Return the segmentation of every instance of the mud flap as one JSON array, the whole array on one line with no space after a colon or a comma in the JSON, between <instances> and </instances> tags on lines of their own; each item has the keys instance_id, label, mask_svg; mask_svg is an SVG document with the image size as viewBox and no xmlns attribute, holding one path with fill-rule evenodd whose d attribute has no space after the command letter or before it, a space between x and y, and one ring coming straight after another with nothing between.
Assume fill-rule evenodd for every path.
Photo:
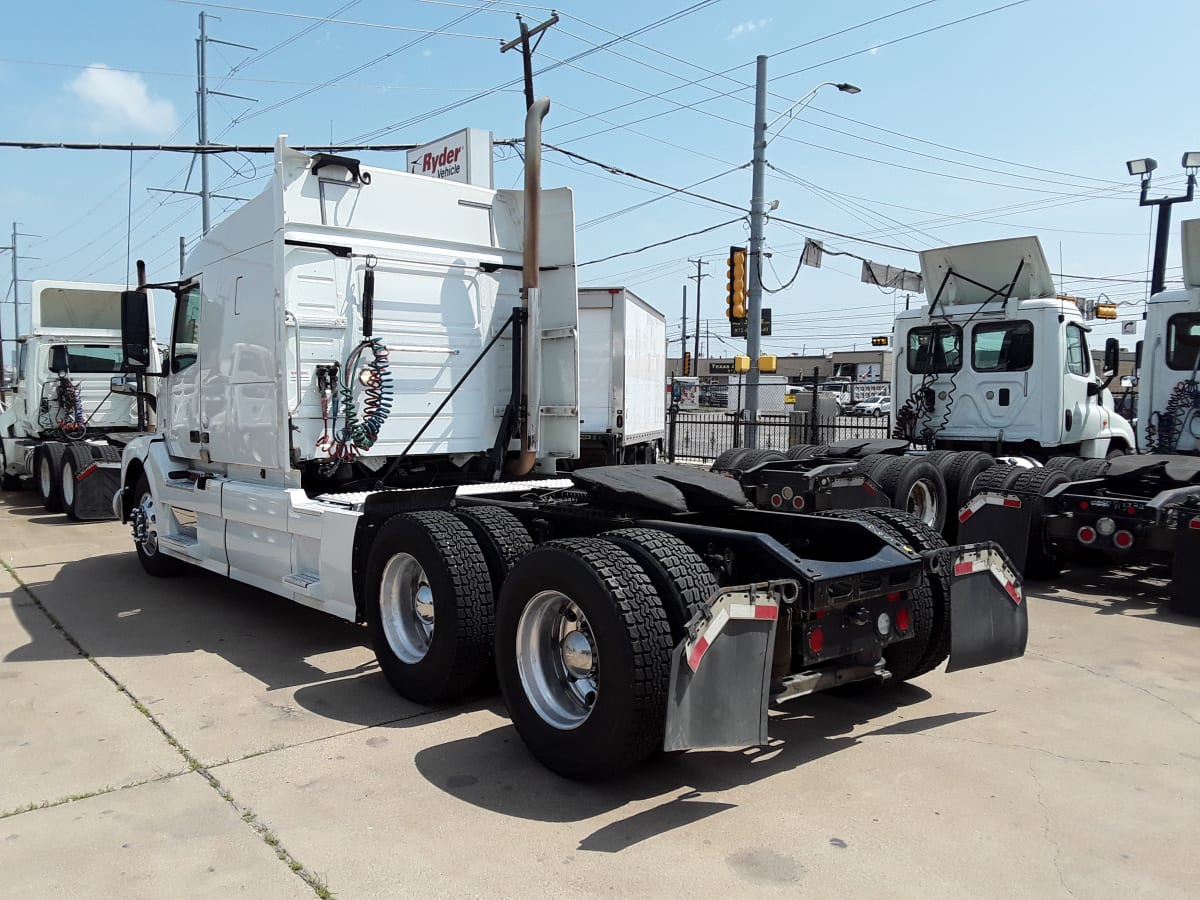
<instances>
[{"instance_id":1,"label":"mud flap","mask_svg":"<svg viewBox=\"0 0 1200 900\"><path fill-rule=\"evenodd\" d=\"M1200 514L1180 514L1174 546L1172 579L1170 588L1169 607L1173 612L1191 616L1200 616Z\"/></svg>"},{"instance_id":2,"label":"mud flap","mask_svg":"<svg viewBox=\"0 0 1200 900\"><path fill-rule=\"evenodd\" d=\"M94 462L76 476L75 514L78 519L86 521L99 520L106 520L114 518L113 507L113 498L120 486L120 462Z\"/></svg>"},{"instance_id":3,"label":"mud flap","mask_svg":"<svg viewBox=\"0 0 1200 900\"><path fill-rule=\"evenodd\" d=\"M773 650L780 603L794 600L799 590L795 582L775 582L723 589L710 600L708 615L697 615L688 625L688 634L673 651L664 742L666 751L759 745L767 742L767 718Z\"/></svg>"},{"instance_id":4,"label":"mud flap","mask_svg":"<svg viewBox=\"0 0 1200 900\"><path fill-rule=\"evenodd\" d=\"M1040 504L1037 499L1005 492L985 492L977 494L959 511L957 541L963 544L994 542L999 544L1017 572L1025 573L1032 527L1040 527Z\"/></svg>"},{"instance_id":5,"label":"mud flap","mask_svg":"<svg viewBox=\"0 0 1200 900\"><path fill-rule=\"evenodd\" d=\"M862 475L848 475L831 479L829 487L829 509L850 509L888 507L892 506L891 501L874 481Z\"/></svg>"},{"instance_id":6,"label":"mud flap","mask_svg":"<svg viewBox=\"0 0 1200 900\"><path fill-rule=\"evenodd\" d=\"M951 559L951 649L947 672L985 665L1019 657L1024 654L1028 636L1028 612L1019 576L1002 550L993 543L954 547L944 551Z\"/></svg>"}]
</instances>

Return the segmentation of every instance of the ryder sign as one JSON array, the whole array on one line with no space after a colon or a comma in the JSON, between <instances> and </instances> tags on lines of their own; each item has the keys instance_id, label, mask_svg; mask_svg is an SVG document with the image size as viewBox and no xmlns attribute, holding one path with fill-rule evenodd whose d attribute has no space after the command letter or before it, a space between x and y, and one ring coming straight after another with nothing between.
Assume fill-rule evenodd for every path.
<instances>
[{"instance_id":1,"label":"ryder sign","mask_svg":"<svg viewBox=\"0 0 1200 900\"><path fill-rule=\"evenodd\" d=\"M449 180L489 188L493 187L492 158L492 133L479 129L468 128L407 152L407 168L410 173Z\"/></svg>"}]
</instances>

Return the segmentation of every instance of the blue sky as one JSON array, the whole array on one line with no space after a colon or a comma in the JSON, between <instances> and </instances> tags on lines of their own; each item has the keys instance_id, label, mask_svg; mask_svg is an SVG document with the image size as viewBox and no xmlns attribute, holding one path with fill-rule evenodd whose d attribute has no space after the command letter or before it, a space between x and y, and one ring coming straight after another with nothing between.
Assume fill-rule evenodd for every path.
<instances>
[{"instance_id":1,"label":"blue sky","mask_svg":"<svg viewBox=\"0 0 1200 900\"><path fill-rule=\"evenodd\" d=\"M1149 155L1160 161L1155 188L1181 191L1180 154L1200 147L1187 62L1194 50L1189 5L1179 0L1151 0L1138 5L1094 0L972 0L736 3L732 0L586 3L565 0L535 59L537 93L552 96L545 140L593 159L677 187L745 208L749 199L754 58L769 55L771 119L823 81L852 82L863 90L853 97L826 87L770 144L766 194L781 207L767 227L769 288L792 277L805 236L882 263L915 269L921 248L1028 234L1039 234L1053 271L1114 281L1066 279L1060 289L1132 304L1144 296L1151 211L1137 208L1137 181L1125 175L1124 160ZM210 135L226 143L269 144L282 132L294 143L343 141L422 142L469 125L492 130L498 138L520 135L524 106L519 84L493 91L520 76L520 56L498 53L499 40L517 34L516 12L536 23L550 15L547 7L480 0L232 0L226 5L139 0L7 5L0 42L0 131L5 139L188 143L195 139L194 42L200 9L211 12L210 35L258 48L258 52L211 44L210 85L258 102L216 97L210 108ZM23 230L21 276L125 281L129 158L126 153L4 150L0 174L0 235L17 219ZM675 194L549 152L544 182L575 188L580 261L599 259L736 219L729 207ZM783 353L858 348L891 329L892 310L905 300L859 282L859 260L845 256L801 271L791 287L768 298L777 327L765 350ZM725 257L730 244L745 243L746 226L737 221L698 236L581 269L580 284L626 285L666 312L677 335L682 286L689 283L689 327L694 314L694 257L706 259L701 316L712 323L714 356L730 340L724 315ZM201 226L197 200L147 190L184 187L189 156L137 154L133 161L131 257L149 259L154 278L176 275L179 235L195 239ZM270 168L266 156L212 162L213 182L229 197L251 197ZM494 159L497 187L519 186L521 161L502 147ZM1178 279L1178 220L1200 215L1200 207L1177 206L1168 276ZM372 165L403 167L402 155L365 155ZM675 19L602 49L598 46L678 13ZM892 246L884 247L833 237L819 228ZM1141 306L1127 305L1121 317L1140 318ZM4 306L4 331L11 336L11 305ZM238 201L214 204L214 218Z\"/></svg>"}]
</instances>

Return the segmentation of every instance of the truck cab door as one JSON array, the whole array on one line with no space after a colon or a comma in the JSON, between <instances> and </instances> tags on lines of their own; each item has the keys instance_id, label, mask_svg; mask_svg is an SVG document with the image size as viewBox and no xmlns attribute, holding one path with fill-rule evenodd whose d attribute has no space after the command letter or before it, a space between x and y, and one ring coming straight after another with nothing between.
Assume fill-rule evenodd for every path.
<instances>
[{"instance_id":1,"label":"truck cab door","mask_svg":"<svg viewBox=\"0 0 1200 900\"><path fill-rule=\"evenodd\" d=\"M178 291L173 322L167 380L160 394L160 427L166 438L168 451L171 456L182 460L199 460L204 435L201 420L201 369L199 357L199 337L202 316L201 289L199 284L194 283Z\"/></svg>"},{"instance_id":2,"label":"truck cab door","mask_svg":"<svg viewBox=\"0 0 1200 900\"><path fill-rule=\"evenodd\" d=\"M1085 328L1074 322L1066 324L1061 340L1065 343L1065 370L1063 378L1063 402L1060 410L1062 435L1061 443L1069 444L1097 437L1104 425L1105 411L1101 409L1098 395L1089 395L1089 387L1094 381L1091 356L1088 347Z\"/></svg>"}]
</instances>

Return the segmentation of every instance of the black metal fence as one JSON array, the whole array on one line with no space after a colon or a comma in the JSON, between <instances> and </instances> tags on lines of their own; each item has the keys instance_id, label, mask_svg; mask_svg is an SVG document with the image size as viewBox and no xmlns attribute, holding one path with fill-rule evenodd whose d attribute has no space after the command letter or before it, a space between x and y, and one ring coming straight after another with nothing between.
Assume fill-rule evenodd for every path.
<instances>
[{"instance_id":1,"label":"black metal fence","mask_svg":"<svg viewBox=\"0 0 1200 900\"><path fill-rule=\"evenodd\" d=\"M883 439L890 436L891 426L890 414L879 417L861 417L838 415L822 418L805 411L777 414L760 412L756 418L749 418L744 412L700 413L681 411L673 405L668 409L667 430L667 456L670 461L711 461L727 449L752 445L760 449L772 449L782 451L799 444L820 444L849 439Z\"/></svg>"}]
</instances>

